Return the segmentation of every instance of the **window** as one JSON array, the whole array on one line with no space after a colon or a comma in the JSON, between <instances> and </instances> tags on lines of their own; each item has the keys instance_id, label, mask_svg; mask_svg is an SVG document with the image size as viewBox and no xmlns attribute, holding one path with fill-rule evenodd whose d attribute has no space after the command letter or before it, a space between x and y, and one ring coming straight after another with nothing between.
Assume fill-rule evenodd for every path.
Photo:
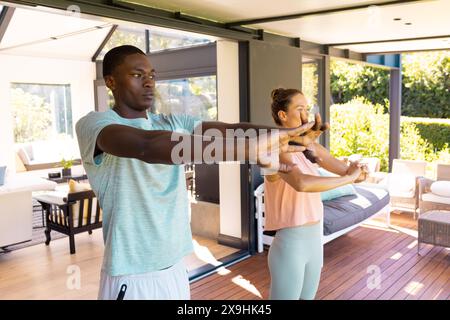
<instances>
[{"instance_id":1,"label":"window","mask_svg":"<svg viewBox=\"0 0 450 320\"><path fill-rule=\"evenodd\" d=\"M307 99L310 107L311 107L309 114L311 118L309 119L313 121L314 114L320 112L320 89L319 73L320 65L320 60L318 59L303 57L302 66L302 91Z\"/></svg>"},{"instance_id":2,"label":"window","mask_svg":"<svg viewBox=\"0 0 450 320\"><path fill-rule=\"evenodd\" d=\"M16 144L22 144L33 145L33 149L39 150L36 155L40 154L37 158L41 158L42 162L58 161L63 154L68 157L73 156L73 152L68 150L74 142L73 135L73 126L70 85L50 84L37 84L13 83L11 86L11 99L14 121L14 138Z\"/></svg>"},{"instance_id":3,"label":"window","mask_svg":"<svg viewBox=\"0 0 450 320\"><path fill-rule=\"evenodd\" d=\"M28 84L20 84L16 83L12 85L12 99L13 111L15 122L14 134L16 142L20 143L25 142L29 142L42 139L47 139L54 135L67 135L73 137L72 114L71 108L70 85L64 85Z\"/></svg>"},{"instance_id":4,"label":"window","mask_svg":"<svg viewBox=\"0 0 450 320\"><path fill-rule=\"evenodd\" d=\"M377 157L381 162L381 171L388 171L389 163L389 114L388 110L389 82L389 71L384 69L366 65L362 63L352 63L331 58L330 69L330 83L332 102L330 109L330 151L335 157L348 156L358 154L364 157Z\"/></svg>"},{"instance_id":5,"label":"window","mask_svg":"<svg viewBox=\"0 0 450 320\"><path fill-rule=\"evenodd\" d=\"M150 52L154 52L168 49L179 48L197 45L205 44L211 42L212 40L198 36L186 35L178 33L178 34L160 31L154 31L150 30Z\"/></svg>"},{"instance_id":6,"label":"window","mask_svg":"<svg viewBox=\"0 0 450 320\"><path fill-rule=\"evenodd\" d=\"M199 118L206 121L213 121L217 120L217 109L216 86L216 76L197 77L192 78L158 81L156 84L156 96L154 108L155 113L171 114L172 113L185 113Z\"/></svg>"},{"instance_id":7,"label":"window","mask_svg":"<svg viewBox=\"0 0 450 320\"><path fill-rule=\"evenodd\" d=\"M120 27L115 30L113 34L101 52L97 59L99 60L103 60L104 55L111 49L118 46L125 45L132 45L139 48L144 52L146 51L145 44L145 29L140 29L126 28Z\"/></svg>"}]
</instances>

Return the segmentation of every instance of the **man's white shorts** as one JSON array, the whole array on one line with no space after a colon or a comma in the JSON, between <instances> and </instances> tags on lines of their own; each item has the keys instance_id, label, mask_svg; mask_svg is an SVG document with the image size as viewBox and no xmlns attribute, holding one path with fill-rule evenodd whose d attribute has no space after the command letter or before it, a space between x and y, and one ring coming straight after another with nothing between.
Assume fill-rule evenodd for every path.
<instances>
[{"instance_id":1,"label":"man's white shorts","mask_svg":"<svg viewBox=\"0 0 450 320\"><path fill-rule=\"evenodd\" d=\"M124 300L190 300L190 290L188 274L186 267L182 260L176 264L166 269L142 274L118 276L111 276L102 271L101 273L100 286L98 300L117 300L122 286L126 284L126 290L123 296Z\"/></svg>"}]
</instances>

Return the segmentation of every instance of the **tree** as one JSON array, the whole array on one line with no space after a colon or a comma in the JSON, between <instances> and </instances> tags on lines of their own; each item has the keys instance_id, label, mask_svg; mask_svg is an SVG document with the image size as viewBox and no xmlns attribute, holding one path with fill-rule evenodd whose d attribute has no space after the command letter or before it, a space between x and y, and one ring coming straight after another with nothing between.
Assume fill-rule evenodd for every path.
<instances>
[{"instance_id":1,"label":"tree","mask_svg":"<svg viewBox=\"0 0 450 320\"><path fill-rule=\"evenodd\" d=\"M12 88L12 103L14 122L14 134L15 142L18 143L30 142L38 140L43 140L47 138L51 135L52 119L51 108L49 104L45 102L44 98L26 92L20 88Z\"/></svg>"},{"instance_id":2,"label":"tree","mask_svg":"<svg viewBox=\"0 0 450 320\"><path fill-rule=\"evenodd\" d=\"M438 118L450 118L450 50L402 54L402 116ZM335 60L331 60L331 87L333 103L346 103L357 97L362 97L375 104L379 104L385 107L384 111L387 112L389 92L389 72L383 69Z\"/></svg>"},{"instance_id":3,"label":"tree","mask_svg":"<svg viewBox=\"0 0 450 320\"><path fill-rule=\"evenodd\" d=\"M102 51L105 54L111 49L118 46L125 45L132 45L137 47L144 51L145 51L145 32L134 32L130 30L125 30L117 29L113 34L107 43Z\"/></svg>"},{"instance_id":4,"label":"tree","mask_svg":"<svg viewBox=\"0 0 450 320\"><path fill-rule=\"evenodd\" d=\"M331 87L333 103L346 103L357 97L362 97L374 104L378 104L384 106L384 112L387 112L388 99L389 95L389 72L386 70L369 66L365 66L360 64L348 63L344 61L332 60L331 63Z\"/></svg>"},{"instance_id":5,"label":"tree","mask_svg":"<svg viewBox=\"0 0 450 320\"><path fill-rule=\"evenodd\" d=\"M450 118L450 51L435 51L431 52L421 52L405 54L402 57L402 71L403 75L402 100L402 115L417 117L444 118Z\"/></svg>"},{"instance_id":6,"label":"tree","mask_svg":"<svg viewBox=\"0 0 450 320\"><path fill-rule=\"evenodd\" d=\"M186 36L163 34L165 33L150 32L150 49L152 52L166 49L184 47L209 42L209 40L202 38L195 38ZM115 47L123 45L132 45L137 47L144 51L146 50L145 45L145 35L144 31L137 31L118 28L113 34L102 51L104 53Z\"/></svg>"},{"instance_id":7,"label":"tree","mask_svg":"<svg viewBox=\"0 0 450 320\"><path fill-rule=\"evenodd\" d=\"M344 104L331 106L330 114L331 118L330 135L330 150L333 155L337 157L342 156L348 156L352 154L360 154L366 157L378 157L381 161L381 171L387 171L388 167L389 143L389 114L383 112L383 106L379 105L374 105L362 98L357 98ZM414 122L414 118L407 119L402 116L401 127L400 154L402 159L419 160L424 160L431 163L435 161L448 162L450 158L450 153L449 144L445 143L441 149L436 148L436 142L425 139L421 134L418 128L418 124L425 126L425 123L418 122ZM448 135L450 131L450 125L446 124L440 131L442 135ZM429 119L428 125L435 128L437 124Z\"/></svg>"},{"instance_id":8,"label":"tree","mask_svg":"<svg viewBox=\"0 0 450 320\"><path fill-rule=\"evenodd\" d=\"M318 93L318 67L316 63L302 63L302 91L307 99L310 106L314 106L318 105L317 97Z\"/></svg>"},{"instance_id":9,"label":"tree","mask_svg":"<svg viewBox=\"0 0 450 320\"><path fill-rule=\"evenodd\" d=\"M330 150L333 155L337 157L342 156L348 156L352 154L360 154L367 157L376 157L380 159L381 163L381 170L386 171L388 167L389 135L389 115L384 113L382 105L374 105L366 101L362 98L357 98L344 104L331 106L330 115L331 119L330 132Z\"/></svg>"}]
</instances>

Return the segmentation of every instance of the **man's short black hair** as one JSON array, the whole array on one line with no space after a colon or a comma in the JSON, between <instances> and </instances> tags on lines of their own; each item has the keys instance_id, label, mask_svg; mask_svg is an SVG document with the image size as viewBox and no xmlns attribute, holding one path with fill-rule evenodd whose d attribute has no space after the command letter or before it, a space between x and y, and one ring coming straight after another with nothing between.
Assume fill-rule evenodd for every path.
<instances>
[{"instance_id":1,"label":"man's short black hair","mask_svg":"<svg viewBox=\"0 0 450 320\"><path fill-rule=\"evenodd\" d=\"M121 45L123 46L116 47L108 51L105 55L103 61L103 77L108 75L112 75L114 69L122 63L127 56L134 54L140 54L145 55L145 53L140 49L134 46L130 45Z\"/></svg>"}]
</instances>

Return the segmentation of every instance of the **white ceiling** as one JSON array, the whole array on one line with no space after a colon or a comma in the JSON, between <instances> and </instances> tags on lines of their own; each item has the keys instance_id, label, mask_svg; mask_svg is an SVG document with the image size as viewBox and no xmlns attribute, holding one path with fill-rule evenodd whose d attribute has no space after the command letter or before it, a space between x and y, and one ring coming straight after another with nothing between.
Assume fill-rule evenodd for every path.
<instances>
[{"instance_id":1,"label":"white ceiling","mask_svg":"<svg viewBox=\"0 0 450 320\"><path fill-rule=\"evenodd\" d=\"M143 35L146 28L151 32L174 37L185 37L207 39L214 41L219 38L179 30L175 30L135 23L121 21L113 19L52 9L43 7L33 8L35 7L17 6L7 27L6 32L0 43L0 54L6 54L32 56L90 61L94 54L104 40L114 24L119 25L121 29L141 31Z\"/></svg>"},{"instance_id":2,"label":"white ceiling","mask_svg":"<svg viewBox=\"0 0 450 320\"><path fill-rule=\"evenodd\" d=\"M90 60L112 27L112 24L93 20L85 19L68 15L55 14L34 10L16 8L0 45L0 53L7 54L39 56L81 60Z\"/></svg>"},{"instance_id":3,"label":"white ceiling","mask_svg":"<svg viewBox=\"0 0 450 320\"><path fill-rule=\"evenodd\" d=\"M296 19L251 25L246 27L256 28L291 37L298 37L304 40L324 44L344 44L336 47L359 52L382 52L439 49L450 49L450 38L421 40L363 44L350 44L357 42L450 35L450 0L429 0L409 3L311 16ZM0 53L54 57L62 57L72 59L89 60L107 35L113 23L168 32L171 30L137 24L126 23L105 18L84 15L74 16L69 12L41 8L38 10L21 6L16 9L0 46ZM368 5L387 1L374 0L370 1L352 0L260 0L174 0L170 1L156 0L135 0L126 2L138 3L173 11L180 11L186 14L225 23L234 21L346 7L358 5ZM185 33L181 31L172 31L178 34ZM399 22L393 18L402 18ZM58 40L50 40L54 36ZM404 25L408 22L413 24Z\"/></svg>"},{"instance_id":4,"label":"white ceiling","mask_svg":"<svg viewBox=\"0 0 450 320\"><path fill-rule=\"evenodd\" d=\"M449 17L450 7L450 0L430 1L382 7L370 7L369 9L355 10L345 12L306 17L301 19L290 20L254 25L256 27L294 37L299 37L305 40L325 44L394 39L424 37L450 34L450 21ZM401 18L401 21L394 21L393 18ZM405 23L412 23L412 25L405 25Z\"/></svg>"},{"instance_id":5,"label":"white ceiling","mask_svg":"<svg viewBox=\"0 0 450 320\"><path fill-rule=\"evenodd\" d=\"M304 40L324 44L328 44L411 38L450 35L450 0L430 0L384 6L371 6L365 9L310 16L296 19L250 25L246 27L261 29L281 35L300 38ZM365 4L369 5L387 1L329 0L276 0L239 0L174 0L170 1L154 0L134 0L126 2L131 2L173 11L180 11L187 14L225 23L234 21L299 13L361 5ZM379 52L384 51L435 49L450 48L450 43L439 40L429 40L405 43L396 42L373 44L365 46L343 46L342 48L350 49L359 52ZM394 22L393 18L402 18Z\"/></svg>"},{"instance_id":6,"label":"white ceiling","mask_svg":"<svg viewBox=\"0 0 450 320\"><path fill-rule=\"evenodd\" d=\"M225 23L239 20L248 19L261 18L273 16L286 15L303 12L323 10L358 5L386 2L391 0L306 0L206 0L172 0L168 1L162 0L127 0L126 2L144 5L171 11L180 11L186 14Z\"/></svg>"},{"instance_id":7,"label":"white ceiling","mask_svg":"<svg viewBox=\"0 0 450 320\"><path fill-rule=\"evenodd\" d=\"M344 49L348 49L352 51L358 52L371 53L384 53L395 52L412 51L436 49L450 49L450 38L440 38L438 39L417 40L411 41L393 42L370 44L351 45L343 46L339 46L336 48Z\"/></svg>"}]
</instances>

